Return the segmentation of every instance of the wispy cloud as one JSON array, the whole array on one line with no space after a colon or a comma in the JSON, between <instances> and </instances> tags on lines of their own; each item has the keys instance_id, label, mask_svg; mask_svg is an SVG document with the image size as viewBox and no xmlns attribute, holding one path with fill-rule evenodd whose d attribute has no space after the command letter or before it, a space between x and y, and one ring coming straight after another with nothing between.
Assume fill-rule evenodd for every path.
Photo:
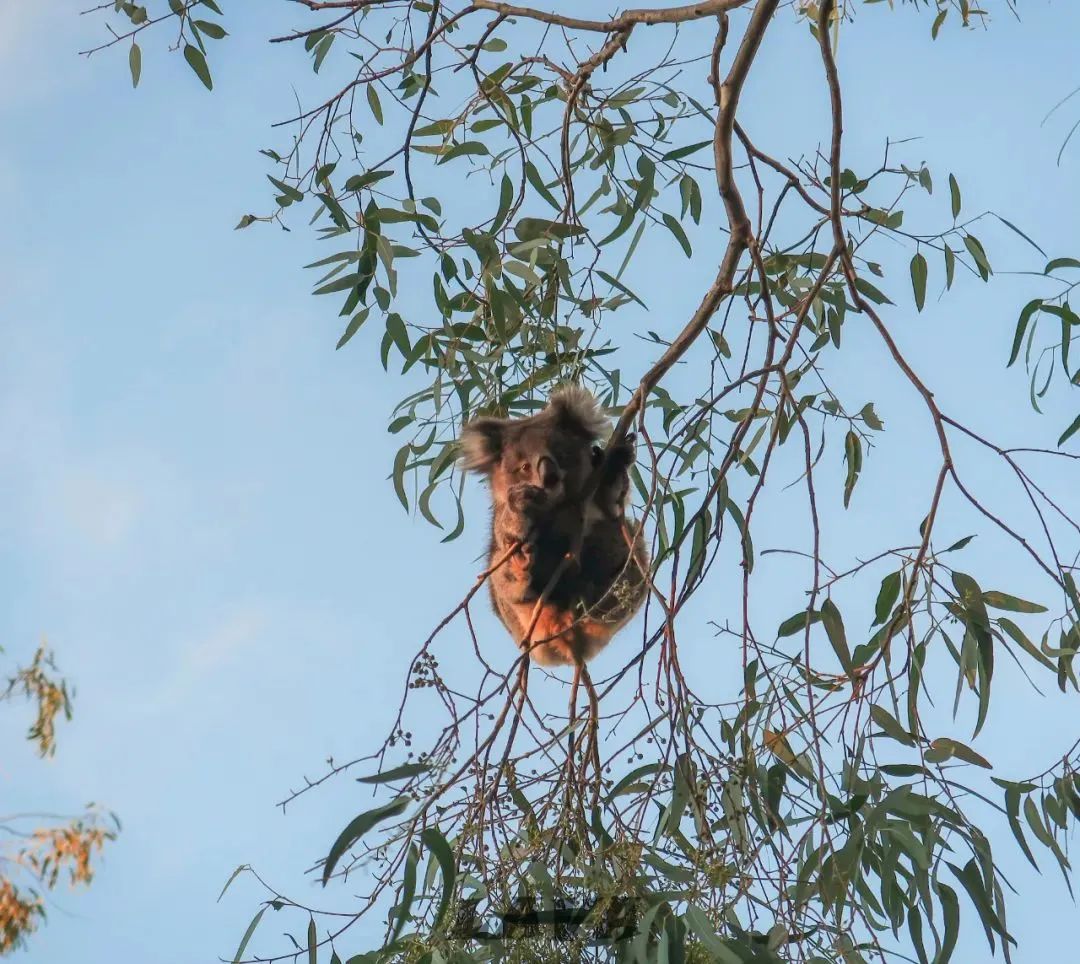
<instances>
[{"instance_id":1,"label":"wispy cloud","mask_svg":"<svg viewBox=\"0 0 1080 964\"><path fill-rule=\"evenodd\" d=\"M227 613L200 633L179 644L174 665L165 672L160 684L132 703L131 712L136 715L170 715L181 704L199 703L198 697L205 694L208 682L252 650L267 631L269 620L265 611L255 605L246 605Z\"/></svg>"},{"instance_id":2,"label":"wispy cloud","mask_svg":"<svg viewBox=\"0 0 1080 964\"><path fill-rule=\"evenodd\" d=\"M43 2L39 0L0 0L0 81L0 107L22 103L52 92L66 83L76 58L76 37L81 33L79 19L80 5L72 0L60 2Z\"/></svg>"}]
</instances>

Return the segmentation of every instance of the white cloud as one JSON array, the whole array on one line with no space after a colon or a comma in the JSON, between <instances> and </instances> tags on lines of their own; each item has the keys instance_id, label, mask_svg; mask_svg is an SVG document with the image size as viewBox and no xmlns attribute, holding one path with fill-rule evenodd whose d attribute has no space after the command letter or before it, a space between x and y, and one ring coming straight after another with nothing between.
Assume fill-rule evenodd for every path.
<instances>
[{"instance_id":1,"label":"white cloud","mask_svg":"<svg viewBox=\"0 0 1080 964\"><path fill-rule=\"evenodd\" d=\"M115 547L131 536L138 521L143 502L142 494L134 488L107 478L92 471L83 470L70 473L60 482L60 503L69 522L89 541L104 547Z\"/></svg>"},{"instance_id":2,"label":"white cloud","mask_svg":"<svg viewBox=\"0 0 1080 964\"><path fill-rule=\"evenodd\" d=\"M182 655L180 675L195 678L202 676L219 667L234 660L255 643L266 627L268 621L260 610L250 606L232 613L202 637L185 648Z\"/></svg>"},{"instance_id":3,"label":"white cloud","mask_svg":"<svg viewBox=\"0 0 1080 964\"><path fill-rule=\"evenodd\" d=\"M197 703L204 699L213 679L233 674L224 671L251 650L266 633L270 622L265 612L259 606L247 605L233 610L202 632L181 643L172 669L166 671L158 686L152 688L141 697L131 700L130 711L137 716L171 716L179 705Z\"/></svg>"},{"instance_id":4,"label":"white cloud","mask_svg":"<svg viewBox=\"0 0 1080 964\"><path fill-rule=\"evenodd\" d=\"M67 85L74 69L86 69L77 56L80 44L92 36L95 29L103 30L99 15L79 16L90 5L81 0L0 0L0 107L26 104Z\"/></svg>"}]
</instances>

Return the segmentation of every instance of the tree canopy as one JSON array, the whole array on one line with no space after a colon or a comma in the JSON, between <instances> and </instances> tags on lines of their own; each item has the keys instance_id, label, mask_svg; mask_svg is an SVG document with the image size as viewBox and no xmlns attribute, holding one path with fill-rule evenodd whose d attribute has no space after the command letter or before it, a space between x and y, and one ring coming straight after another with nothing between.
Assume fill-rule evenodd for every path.
<instances>
[{"instance_id":1,"label":"tree canopy","mask_svg":"<svg viewBox=\"0 0 1080 964\"><path fill-rule=\"evenodd\" d=\"M619 659L578 690L477 632L472 618L487 572L463 581L461 600L416 648L392 732L290 796L290 800L348 772L376 790L376 801L344 826L314 871L324 885L362 896L345 911L324 909L266 883L267 899L243 934L234 960L418 961L831 962L951 960L964 923L1009 957L1008 884L995 855L1005 846L1070 873L1065 837L1080 813L1080 745L1067 733L1024 773L999 773L978 738L991 712L1009 714L1009 693L994 689L995 664L1014 660L1032 680L1075 692L1080 613L1076 574L1080 530L1070 497L1044 480L1050 459L1076 464L1078 360L1069 350L1080 319L1069 303L1080 259L1044 250L1003 212L967 210L960 175L927 167L907 142L887 142L875 163L849 162L845 141L843 45L861 15L899 16L858 3L715 0L610 13L573 4L517 5L488 0L301 0L282 5L295 26L270 38L297 79L298 101L265 154L272 197L236 227L309 224L326 248L313 286L342 319L337 348L375 352L403 387L388 430L403 439L389 474L400 502L454 540L466 529L455 439L465 418L532 413L565 380L590 385L615 417L613 440L638 432L637 505L655 560L646 615L618 639ZM978 398L964 412L942 405L898 330L961 279L999 280L989 252L1001 236L1018 241L1031 291L998 349L1002 367L1026 367L1031 405L1059 421L1053 449L996 437L978 418ZM143 79L144 50L175 51L209 90L232 22L214 0L118 3L99 6L109 30L100 48L126 49L133 84ZM796 32L814 69L789 81L827 107L827 124L792 157L761 139L764 118L741 107L773 34ZM931 469L911 490L866 489L864 467L903 418ZM676 285L684 258L710 276L684 318L640 296L640 279L667 272ZM988 25L990 13L962 0L911 0L929 34ZM879 412L851 376L873 366L872 383L899 386L911 401L903 412ZM258 929L267 912L291 916L292 941L272 941ZM1022 572L1040 580L1036 601L1005 580ZM976 535L999 547L993 564L970 555ZM839 531L857 547L839 558L830 547ZM381 941L361 940L361 921L377 922Z\"/></svg>"}]
</instances>

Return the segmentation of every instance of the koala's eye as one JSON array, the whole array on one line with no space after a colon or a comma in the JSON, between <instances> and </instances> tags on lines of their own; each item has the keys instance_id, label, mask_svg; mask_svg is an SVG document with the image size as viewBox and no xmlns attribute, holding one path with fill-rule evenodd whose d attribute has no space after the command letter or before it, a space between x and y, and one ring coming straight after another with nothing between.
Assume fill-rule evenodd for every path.
<instances>
[{"instance_id":1,"label":"koala's eye","mask_svg":"<svg viewBox=\"0 0 1080 964\"><path fill-rule=\"evenodd\" d=\"M525 462L518 466L517 471L521 473L527 472L530 466L528 462Z\"/></svg>"}]
</instances>

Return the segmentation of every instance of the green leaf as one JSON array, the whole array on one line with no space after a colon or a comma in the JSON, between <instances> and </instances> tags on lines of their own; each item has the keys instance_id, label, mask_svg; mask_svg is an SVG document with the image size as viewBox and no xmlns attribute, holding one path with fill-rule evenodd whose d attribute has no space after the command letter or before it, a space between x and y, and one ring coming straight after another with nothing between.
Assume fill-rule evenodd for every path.
<instances>
[{"instance_id":1,"label":"green leaf","mask_svg":"<svg viewBox=\"0 0 1080 964\"><path fill-rule=\"evenodd\" d=\"M597 273L601 278L612 286L625 294L642 307L647 309L647 307L641 299L629 288L616 278L601 270L597 270Z\"/></svg>"},{"instance_id":2,"label":"green leaf","mask_svg":"<svg viewBox=\"0 0 1080 964\"><path fill-rule=\"evenodd\" d=\"M710 139L704 141L678 148L667 152L661 157L661 161L670 161L679 160L695 153L703 148L712 144L714 140Z\"/></svg>"},{"instance_id":3,"label":"green leaf","mask_svg":"<svg viewBox=\"0 0 1080 964\"><path fill-rule=\"evenodd\" d=\"M386 805L364 812L353 819L345 828L334 842L324 863L322 882L325 887L339 859L365 834L381 821L402 814L412 799L404 795Z\"/></svg>"},{"instance_id":4,"label":"green leaf","mask_svg":"<svg viewBox=\"0 0 1080 964\"><path fill-rule=\"evenodd\" d=\"M540 277L527 265L517 261L508 261L503 264L503 270L520 278L529 284L539 287L542 282Z\"/></svg>"},{"instance_id":5,"label":"green leaf","mask_svg":"<svg viewBox=\"0 0 1080 964\"><path fill-rule=\"evenodd\" d=\"M982 598L985 604L995 609L1026 613L1041 613L1047 611L1047 607L1034 603L997 591L982 592Z\"/></svg>"},{"instance_id":6,"label":"green leaf","mask_svg":"<svg viewBox=\"0 0 1080 964\"><path fill-rule=\"evenodd\" d=\"M987 280L992 271L984 249L978 239L969 234L965 234L963 239L965 246L975 262L978 269L983 280Z\"/></svg>"},{"instance_id":7,"label":"green leaf","mask_svg":"<svg viewBox=\"0 0 1080 964\"><path fill-rule=\"evenodd\" d=\"M709 960L718 964L741 964L742 959L719 938L712 926L706 914L695 904L691 902L686 905L685 919L690 928L694 933L709 956Z\"/></svg>"},{"instance_id":8,"label":"green leaf","mask_svg":"<svg viewBox=\"0 0 1080 964\"><path fill-rule=\"evenodd\" d=\"M369 83L366 88L366 95L368 104L372 114L377 124L382 126L383 122L383 115L381 103L376 89L373 83Z\"/></svg>"},{"instance_id":9,"label":"green leaf","mask_svg":"<svg viewBox=\"0 0 1080 964\"><path fill-rule=\"evenodd\" d=\"M345 190L348 192L355 192L378 181L391 176L395 172L388 170L370 170L360 175L354 175L348 178L345 183Z\"/></svg>"},{"instance_id":10,"label":"green leaf","mask_svg":"<svg viewBox=\"0 0 1080 964\"><path fill-rule=\"evenodd\" d=\"M820 621L822 617L819 612L809 611L802 611L791 616L780 625L777 631L777 637L781 638L793 635L806 627L808 623L812 624Z\"/></svg>"},{"instance_id":11,"label":"green leaf","mask_svg":"<svg viewBox=\"0 0 1080 964\"><path fill-rule=\"evenodd\" d=\"M318 73L336 38L337 34L329 33L322 37L315 48L313 60L313 72Z\"/></svg>"},{"instance_id":12,"label":"green leaf","mask_svg":"<svg viewBox=\"0 0 1080 964\"><path fill-rule=\"evenodd\" d=\"M872 626L884 623L889 616L899 597L901 586L901 572L897 571L886 576L881 583L875 604L875 618Z\"/></svg>"},{"instance_id":13,"label":"green leaf","mask_svg":"<svg viewBox=\"0 0 1080 964\"><path fill-rule=\"evenodd\" d=\"M419 852L415 846L410 846L406 859L400 900L397 905L399 913L390 940L391 945L396 942L408 920L415 895L417 876L416 868L419 857Z\"/></svg>"},{"instance_id":14,"label":"green leaf","mask_svg":"<svg viewBox=\"0 0 1080 964\"><path fill-rule=\"evenodd\" d=\"M339 277L314 290L312 294L321 295L335 293L359 287L370 278L370 274L362 270L361 271Z\"/></svg>"},{"instance_id":15,"label":"green leaf","mask_svg":"<svg viewBox=\"0 0 1080 964\"><path fill-rule=\"evenodd\" d=\"M233 964L238 964L243 957L249 942L267 908L263 907L256 914L249 924L238 947L233 959Z\"/></svg>"},{"instance_id":16,"label":"green leaf","mask_svg":"<svg viewBox=\"0 0 1080 964\"><path fill-rule=\"evenodd\" d=\"M931 29L932 40L936 40L938 34L942 25L947 17L948 12L948 8L946 7L939 10L933 22ZM935 964L939 964L939 961L935 961ZM953 942L955 945L955 936Z\"/></svg>"},{"instance_id":17,"label":"green leaf","mask_svg":"<svg viewBox=\"0 0 1080 964\"><path fill-rule=\"evenodd\" d=\"M972 858L962 869L950 862L946 862L949 867L964 887L977 911L983 924L989 944L993 947L994 943L992 935L993 930L1003 935L1003 928L991 905L983 879L974 858Z\"/></svg>"},{"instance_id":18,"label":"green leaf","mask_svg":"<svg viewBox=\"0 0 1080 964\"><path fill-rule=\"evenodd\" d=\"M917 310L921 312L925 303L928 269L926 258L920 253L915 254L910 263L910 273Z\"/></svg>"},{"instance_id":19,"label":"green leaf","mask_svg":"<svg viewBox=\"0 0 1080 964\"><path fill-rule=\"evenodd\" d=\"M958 898L954 890L944 883L937 882L935 886L941 905L944 923L944 935L940 952L935 958L933 964L946 964L950 961L958 939L960 918ZM945 15L943 10L939 17Z\"/></svg>"},{"instance_id":20,"label":"green leaf","mask_svg":"<svg viewBox=\"0 0 1080 964\"><path fill-rule=\"evenodd\" d=\"M317 956L318 940L316 924L312 915L309 919L307 938L308 964L317 964Z\"/></svg>"},{"instance_id":21,"label":"green leaf","mask_svg":"<svg viewBox=\"0 0 1080 964\"><path fill-rule=\"evenodd\" d=\"M994 216L1043 255L1045 257L1046 253L1033 239L1011 222L995 212Z\"/></svg>"},{"instance_id":22,"label":"green leaf","mask_svg":"<svg viewBox=\"0 0 1080 964\"><path fill-rule=\"evenodd\" d=\"M269 175L267 175L268 180L291 201L299 202L304 200L304 195L302 192L288 184Z\"/></svg>"},{"instance_id":23,"label":"green leaf","mask_svg":"<svg viewBox=\"0 0 1080 964\"><path fill-rule=\"evenodd\" d=\"M555 239L562 240L587 234L587 229L580 225L567 224L554 222L546 219L528 217L520 219L515 225L514 232L520 241L525 242L531 241L541 237L549 237ZM509 184L508 177L504 183Z\"/></svg>"},{"instance_id":24,"label":"green leaf","mask_svg":"<svg viewBox=\"0 0 1080 964\"><path fill-rule=\"evenodd\" d=\"M821 619L831 644L845 673L850 676L854 670L851 654L847 640L841 614L831 599L825 599L821 609Z\"/></svg>"},{"instance_id":25,"label":"green leaf","mask_svg":"<svg viewBox=\"0 0 1080 964\"><path fill-rule=\"evenodd\" d=\"M440 868L443 884L443 888L438 909L432 926L432 930L437 930L447 911L454 893L456 877L453 853L445 837L437 828L428 827L421 834L421 840L434 856Z\"/></svg>"},{"instance_id":26,"label":"green leaf","mask_svg":"<svg viewBox=\"0 0 1080 964\"><path fill-rule=\"evenodd\" d=\"M184 57L188 64L208 90L213 90L213 84L210 72L204 55L198 48L188 43L184 49Z\"/></svg>"},{"instance_id":27,"label":"green leaf","mask_svg":"<svg viewBox=\"0 0 1080 964\"><path fill-rule=\"evenodd\" d=\"M444 136L452 131L455 126L455 121L451 119L442 119L420 127L416 128L413 133L413 137L421 137L437 135Z\"/></svg>"},{"instance_id":28,"label":"green leaf","mask_svg":"<svg viewBox=\"0 0 1080 964\"><path fill-rule=\"evenodd\" d=\"M844 486L843 501L845 509L849 506L851 496L862 467L862 449L860 437L853 431L848 430L845 439L845 459L847 463L847 473Z\"/></svg>"},{"instance_id":29,"label":"green leaf","mask_svg":"<svg viewBox=\"0 0 1080 964\"><path fill-rule=\"evenodd\" d=\"M413 777L431 770L431 765L416 763L402 765L387 771L361 778L357 778L357 782L367 784L380 784Z\"/></svg>"},{"instance_id":30,"label":"green leaf","mask_svg":"<svg viewBox=\"0 0 1080 964\"><path fill-rule=\"evenodd\" d=\"M883 423L874 410L873 403L869 401L860 411L860 415L863 419L865 423L871 430L878 431L882 431L884 427Z\"/></svg>"},{"instance_id":31,"label":"green leaf","mask_svg":"<svg viewBox=\"0 0 1080 964\"><path fill-rule=\"evenodd\" d=\"M1059 447L1062 445L1073 435L1080 429L1080 415L1075 419L1059 438L1057 444Z\"/></svg>"},{"instance_id":32,"label":"green leaf","mask_svg":"<svg viewBox=\"0 0 1080 964\"><path fill-rule=\"evenodd\" d=\"M1080 268L1080 260L1068 257L1055 258L1048 262L1043 273L1049 275L1055 270L1062 268Z\"/></svg>"},{"instance_id":33,"label":"green leaf","mask_svg":"<svg viewBox=\"0 0 1080 964\"><path fill-rule=\"evenodd\" d=\"M531 161L526 161L525 168L526 177L529 183L551 206L557 210L561 210L561 205L557 202L544 183L539 173Z\"/></svg>"},{"instance_id":34,"label":"green leaf","mask_svg":"<svg viewBox=\"0 0 1080 964\"><path fill-rule=\"evenodd\" d=\"M217 899L218 903L231 885L241 872L251 869L249 864L241 864L234 870L227 880L222 889Z\"/></svg>"},{"instance_id":35,"label":"green leaf","mask_svg":"<svg viewBox=\"0 0 1080 964\"><path fill-rule=\"evenodd\" d=\"M396 454L392 473L392 477L395 493L404 508L408 510L408 500L404 485L406 467L411 450L410 446L406 444ZM384 338L384 369L385 367L389 349ZM386 337L392 345L393 338L388 327Z\"/></svg>"},{"instance_id":36,"label":"green leaf","mask_svg":"<svg viewBox=\"0 0 1080 964\"><path fill-rule=\"evenodd\" d=\"M679 243L687 257L692 257L692 249L688 238L680 223L670 214L664 213L662 216L664 223Z\"/></svg>"},{"instance_id":37,"label":"green leaf","mask_svg":"<svg viewBox=\"0 0 1080 964\"><path fill-rule=\"evenodd\" d=\"M947 289L951 289L955 274L955 269L956 259L955 254L950 247L946 244L944 248L944 255L946 271L946 285Z\"/></svg>"},{"instance_id":38,"label":"green leaf","mask_svg":"<svg viewBox=\"0 0 1080 964\"><path fill-rule=\"evenodd\" d=\"M490 153L488 147L481 142L475 141L466 141L452 146L439 157L438 164L442 164L461 156L480 155L486 155Z\"/></svg>"},{"instance_id":39,"label":"green leaf","mask_svg":"<svg viewBox=\"0 0 1080 964\"><path fill-rule=\"evenodd\" d=\"M635 769L621 779L608 793L607 798L609 801L624 792L629 788L635 785L643 777L652 775L662 768L664 764L658 763L649 763Z\"/></svg>"},{"instance_id":40,"label":"green leaf","mask_svg":"<svg viewBox=\"0 0 1080 964\"><path fill-rule=\"evenodd\" d=\"M1053 838L1041 818L1033 797L1029 796L1024 800L1024 814L1029 826L1038 840L1046 847L1053 849Z\"/></svg>"},{"instance_id":41,"label":"green leaf","mask_svg":"<svg viewBox=\"0 0 1080 964\"><path fill-rule=\"evenodd\" d=\"M1029 302L1022 310L1019 317L1012 347L1007 366L1011 366L1016 361L1028 325L1032 317L1043 305L1042 299L1036 298Z\"/></svg>"},{"instance_id":42,"label":"green leaf","mask_svg":"<svg viewBox=\"0 0 1080 964\"><path fill-rule=\"evenodd\" d=\"M859 276L855 281L855 286L856 290L877 304L894 304L887 296L869 282Z\"/></svg>"},{"instance_id":43,"label":"green leaf","mask_svg":"<svg viewBox=\"0 0 1080 964\"><path fill-rule=\"evenodd\" d=\"M212 39L219 40L224 38L227 34L226 30L220 25L216 23L204 20L195 20L193 22L200 32Z\"/></svg>"},{"instance_id":44,"label":"green leaf","mask_svg":"<svg viewBox=\"0 0 1080 964\"><path fill-rule=\"evenodd\" d=\"M995 622L1029 655L1052 672L1057 672L1054 663L1033 644L1016 624L1004 617L998 617Z\"/></svg>"},{"instance_id":45,"label":"green leaf","mask_svg":"<svg viewBox=\"0 0 1080 964\"><path fill-rule=\"evenodd\" d=\"M513 184L508 176L504 173L501 181L500 192L500 199L498 209L491 226L491 232L494 233L499 231L509 213L513 200L514 192Z\"/></svg>"},{"instance_id":46,"label":"green leaf","mask_svg":"<svg viewBox=\"0 0 1080 964\"><path fill-rule=\"evenodd\" d=\"M948 738L937 738L931 742L930 749L941 755L941 760L952 758L956 758L987 769L992 769L992 765L986 759L964 744ZM925 757L932 762L942 762L937 759L932 759L929 751Z\"/></svg>"},{"instance_id":47,"label":"green leaf","mask_svg":"<svg viewBox=\"0 0 1080 964\"><path fill-rule=\"evenodd\" d=\"M873 704L870 709L871 718L882 730L889 737L906 746L915 746L915 738L883 707L877 704Z\"/></svg>"},{"instance_id":48,"label":"green leaf","mask_svg":"<svg viewBox=\"0 0 1080 964\"><path fill-rule=\"evenodd\" d=\"M975 537L974 535L969 535L957 541L944 550L942 550L942 554L960 550L969 544Z\"/></svg>"},{"instance_id":49,"label":"green leaf","mask_svg":"<svg viewBox=\"0 0 1080 964\"><path fill-rule=\"evenodd\" d=\"M131 75L133 88L138 86L141 75L141 65L142 61L141 54L141 50L137 43L133 42L129 51L129 67Z\"/></svg>"},{"instance_id":50,"label":"green leaf","mask_svg":"<svg viewBox=\"0 0 1080 964\"><path fill-rule=\"evenodd\" d=\"M347 343L360 328L368 316L370 308L366 307L361 310L351 319L344 332L335 346L335 350L339 349Z\"/></svg>"},{"instance_id":51,"label":"green leaf","mask_svg":"<svg viewBox=\"0 0 1080 964\"><path fill-rule=\"evenodd\" d=\"M952 571L952 582L960 598L961 604L970 615L975 624L982 628L989 628L989 620L983 600L983 593L975 579L968 574L958 571Z\"/></svg>"},{"instance_id":52,"label":"green leaf","mask_svg":"<svg viewBox=\"0 0 1080 964\"><path fill-rule=\"evenodd\" d=\"M961 209L961 195L959 186L954 175L949 174L949 183L951 199L952 215L955 221L959 214Z\"/></svg>"}]
</instances>

